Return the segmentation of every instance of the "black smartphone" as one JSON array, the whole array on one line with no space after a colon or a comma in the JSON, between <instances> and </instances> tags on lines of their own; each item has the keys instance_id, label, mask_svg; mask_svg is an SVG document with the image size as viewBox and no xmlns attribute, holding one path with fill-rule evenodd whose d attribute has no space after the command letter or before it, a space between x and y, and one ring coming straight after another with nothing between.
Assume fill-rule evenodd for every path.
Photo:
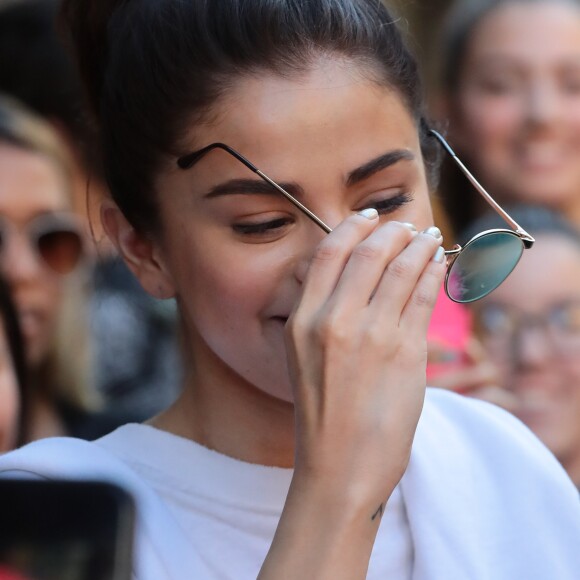
<instances>
[{"instance_id":1,"label":"black smartphone","mask_svg":"<svg viewBox=\"0 0 580 580\"><path fill-rule=\"evenodd\" d=\"M131 579L135 520L135 505L131 495L118 486L101 482L47 481L5 479L0 481L0 580L127 580Z\"/></svg>"}]
</instances>

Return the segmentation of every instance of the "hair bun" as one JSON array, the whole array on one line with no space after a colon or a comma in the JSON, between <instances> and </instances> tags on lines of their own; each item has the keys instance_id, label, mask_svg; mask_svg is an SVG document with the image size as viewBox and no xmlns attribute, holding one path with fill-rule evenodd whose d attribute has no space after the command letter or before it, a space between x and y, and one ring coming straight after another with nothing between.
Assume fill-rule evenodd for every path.
<instances>
[{"instance_id":1,"label":"hair bun","mask_svg":"<svg viewBox=\"0 0 580 580\"><path fill-rule=\"evenodd\" d=\"M90 109L96 121L100 121L100 99L104 82L104 77L108 53L107 28L112 15L121 5L126 4L127 0L63 0L60 16L61 29L67 43L71 45L82 78Z\"/></svg>"}]
</instances>

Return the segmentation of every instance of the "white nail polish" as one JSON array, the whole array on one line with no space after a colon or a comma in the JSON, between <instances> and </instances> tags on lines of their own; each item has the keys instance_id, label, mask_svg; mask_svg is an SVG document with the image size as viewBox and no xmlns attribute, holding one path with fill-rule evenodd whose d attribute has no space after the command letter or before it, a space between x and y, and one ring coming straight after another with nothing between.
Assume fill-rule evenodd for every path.
<instances>
[{"instance_id":1,"label":"white nail polish","mask_svg":"<svg viewBox=\"0 0 580 580\"><path fill-rule=\"evenodd\" d=\"M378 211L374 208L367 208L357 213L359 215L366 218L370 220L375 220L378 216Z\"/></svg>"},{"instance_id":2,"label":"white nail polish","mask_svg":"<svg viewBox=\"0 0 580 580\"><path fill-rule=\"evenodd\" d=\"M413 232L417 232L417 229L414 224L413 224L409 222L401 222L403 226L404 226Z\"/></svg>"},{"instance_id":3,"label":"white nail polish","mask_svg":"<svg viewBox=\"0 0 580 580\"><path fill-rule=\"evenodd\" d=\"M431 236L437 239L443 238L440 229L435 226L432 226L423 231L423 233Z\"/></svg>"},{"instance_id":4,"label":"white nail polish","mask_svg":"<svg viewBox=\"0 0 580 580\"><path fill-rule=\"evenodd\" d=\"M445 251L443 247L439 247L436 252L432 260L438 263L442 263L445 259Z\"/></svg>"}]
</instances>

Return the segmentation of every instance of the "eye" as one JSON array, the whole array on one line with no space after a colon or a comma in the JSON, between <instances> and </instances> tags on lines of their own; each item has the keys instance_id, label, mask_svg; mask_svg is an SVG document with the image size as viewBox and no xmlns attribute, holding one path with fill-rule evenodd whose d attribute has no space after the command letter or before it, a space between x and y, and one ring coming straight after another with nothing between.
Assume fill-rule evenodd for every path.
<instances>
[{"instance_id":1,"label":"eye","mask_svg":"<svg viewBox=\"0 0 580 580\"><path fill-rule=\"evenodd\" d=\"M234 231L242 235L255 236L266 235L280 232L284 228L292 223L291 219L287 217L279 218L263 222L251 223L239 223L232 226Z\"/></svg>"},{"instance_id":2,"label":"eye","mask_svg":"<svg viewBox=\"0 0 580 580\"><path fill-rule=\"evenodd\" d=\"M560 331L577 334L580 332L580 303L567 303L556 307L550 312L549 317L551 323L553 327Z\"/></svg>"},{"instance_id":3,"label":"eye","mask_svg":"<svg viewBox=\"0 0 580 580\"><path fill-rule=\"evenodd\" d=\"M510 75L504 75L500 76L496 76L484 77L479 80L479 87L482 92L494 96L499 96L508 95L516 92L519 88L519 84L518 79Z\"/></svg>"},{"instance_id":4,"label":"eye","mask_svg":"<svg viewBox=\"0 0 580 580\"><path fill-rule=\"evenodd\" d=\"M489 305L479 309L476 313L476 319L479 330L490 336L505 336L511 334L516 324L516 314L499 305Z\"/></svg>"},{"instance_id":5,"label":"eye","mask_svg":"<svg viewBox=\"0 0 580 580\"><path fill-rule=\"evenodd\" d=\"M413 200L411 193L403 192L393 197L369 202L370 203L364 205L362 209L373 208L377 210L380 215L387 215L393 213Z\"/></svg>"}]
</instances>

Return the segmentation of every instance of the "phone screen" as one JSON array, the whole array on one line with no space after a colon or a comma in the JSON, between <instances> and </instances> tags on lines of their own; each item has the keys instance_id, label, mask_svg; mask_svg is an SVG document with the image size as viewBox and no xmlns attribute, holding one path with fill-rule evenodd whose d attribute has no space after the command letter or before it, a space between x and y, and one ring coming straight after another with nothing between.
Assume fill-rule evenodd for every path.
<instances>
[{"instance_id":1,"label":"phone screen","mask_svg":"<svg viewBox=\"0 0 580 580\"><path fill-rule=\"evenodd\" d=\"M0 480L0 580L128 580L131 576L135 510L133 501L127 492L109 483L56 481Z\"/></svg>"}]
</instances>

